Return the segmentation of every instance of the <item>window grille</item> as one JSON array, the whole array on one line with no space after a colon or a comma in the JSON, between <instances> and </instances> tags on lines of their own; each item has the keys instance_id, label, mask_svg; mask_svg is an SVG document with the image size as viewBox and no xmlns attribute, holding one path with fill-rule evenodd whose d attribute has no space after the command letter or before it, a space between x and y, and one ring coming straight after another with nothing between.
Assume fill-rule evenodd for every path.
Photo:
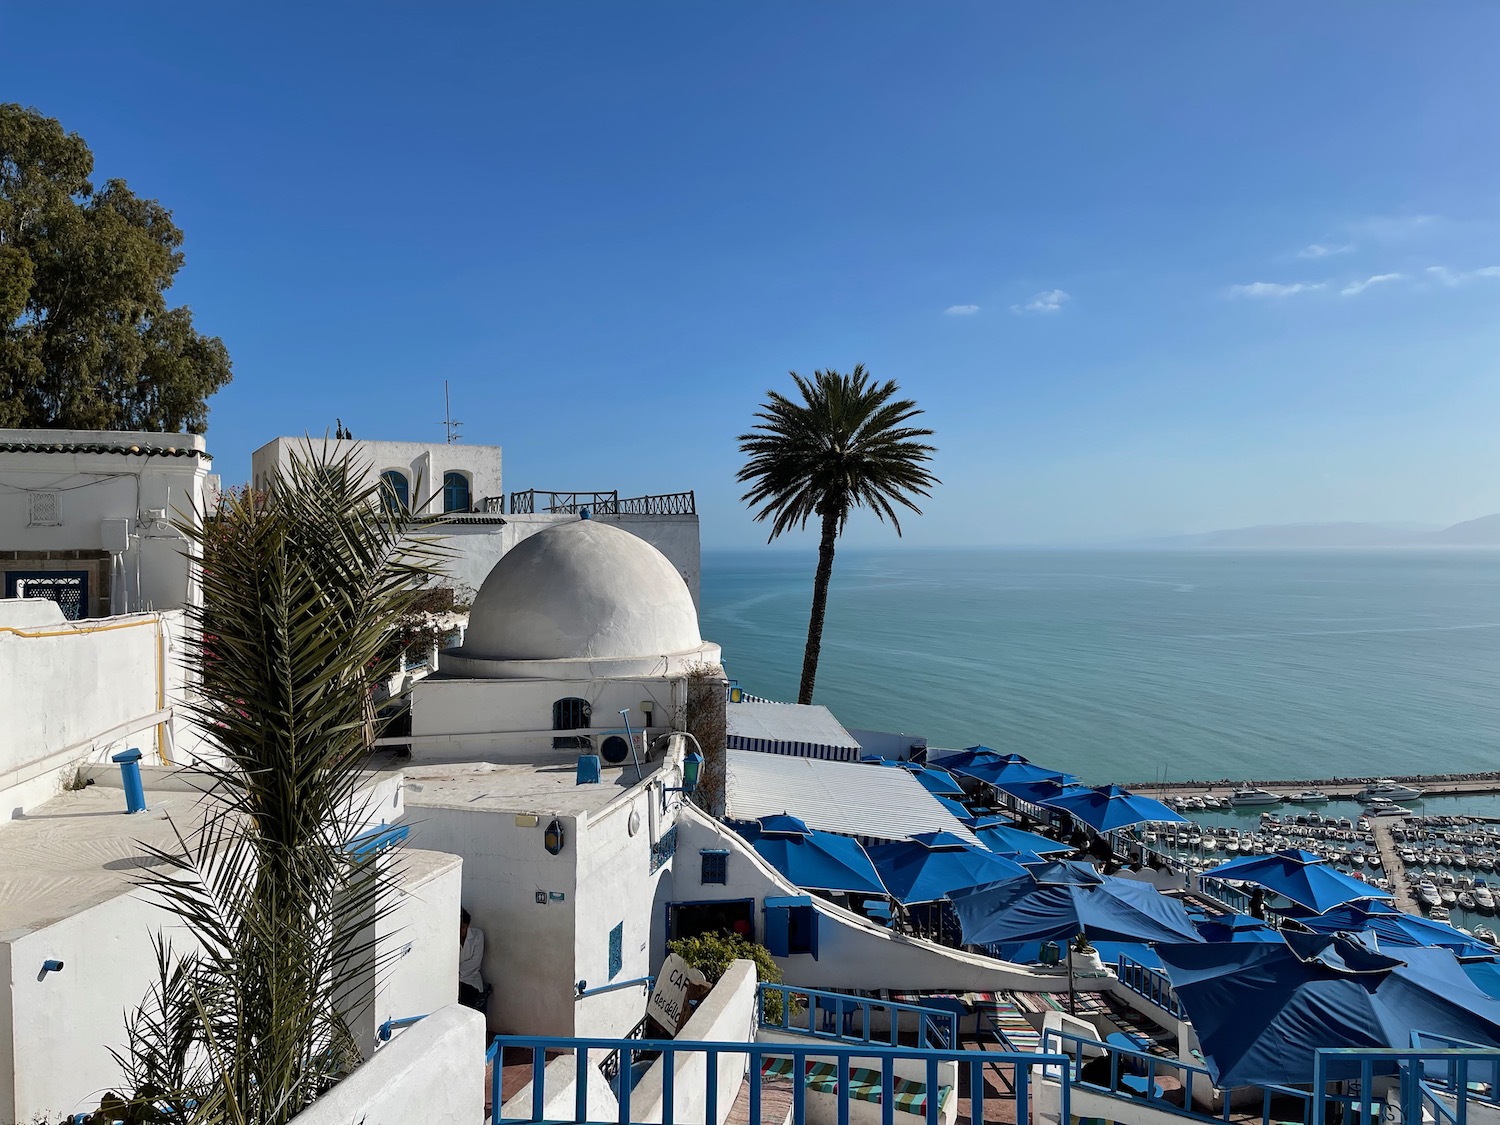
<instances>
[{"instance_id":1,"label":"window grille","mask_svg":"<svg viewBox=\"0 0 1500 1125\"><path fill-rule=\"evenodd\" d=\"M59 492L51 491L33 491L28 493L29 503L29 526L58 526L62 524Z\"/></svg>"},{"instance_id":2,"label":"window grille","mask_svg":"<svg viewBox=\"0 0 1500 1125\"><path fill-rule=\"evenodd\" d=\"M608 979L613 980L623 969L623 921L614 927L609 933L608 964Z\"/></svg>"},{"instance_id":3,"label":"window grille","mask_svg":"<svg viewBox=\"0 0 1500 1125\"><path fill-rule=\"evenodd\" d=\"M700 851L701 863L701 884L727 884L727 869L728 851L717 849L704 849Z\"/></svg>"}]
</instances>

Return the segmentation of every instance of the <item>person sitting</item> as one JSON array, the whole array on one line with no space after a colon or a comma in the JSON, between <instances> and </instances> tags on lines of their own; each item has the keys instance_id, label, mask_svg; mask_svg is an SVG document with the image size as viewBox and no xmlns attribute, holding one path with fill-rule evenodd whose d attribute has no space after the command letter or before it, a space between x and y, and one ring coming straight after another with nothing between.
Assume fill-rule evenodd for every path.
<instances>
[{"instance_id":1,"label":"person sitting","mask_svg":"<svg viewBox=\"0 0 1500 1125\"><path fill-rule=\"evenodd\" d=\"M462 1004L479 1011L484 1011L488 1000L488 993L481 970L485 947L485 935L482 929L472 924L470 912L461 907L459 936L460 940L458 1001Z\"/></svg>"}]
</instances>

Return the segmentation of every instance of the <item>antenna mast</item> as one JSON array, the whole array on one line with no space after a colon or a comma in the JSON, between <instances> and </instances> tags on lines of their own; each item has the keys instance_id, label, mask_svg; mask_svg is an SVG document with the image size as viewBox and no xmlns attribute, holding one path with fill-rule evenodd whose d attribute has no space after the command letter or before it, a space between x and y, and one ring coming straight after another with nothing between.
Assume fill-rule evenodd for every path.
<instances>
[{"instance_id":1,"label":"antenna mast","mask_svg":"<svg viewBox=\"0 0 1500 1125\"><path fill-rule=\"evenodd\" d=\"M444 380L445 407L445 418L441 425L445 426L447 443L451 444L459 441L459 430L462 423L452 418L451 411L448 380Z\"/></svg>"}]
</instances>

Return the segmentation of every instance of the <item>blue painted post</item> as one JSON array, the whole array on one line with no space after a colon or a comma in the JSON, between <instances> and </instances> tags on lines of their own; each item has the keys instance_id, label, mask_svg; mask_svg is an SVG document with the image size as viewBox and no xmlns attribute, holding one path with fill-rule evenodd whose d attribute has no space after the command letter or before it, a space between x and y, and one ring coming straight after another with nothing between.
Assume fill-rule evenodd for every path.
<instances>
[{"instance_id":1,"label":"blue painted post","mask_svg":"<svg viewBox=\"0 0 1500 1125\"><path fill-rule=\"evenodd\" d=\"M112 756L112 761L120 765L128 813L134 813L146 811L146 804L139 763L142 757L141 750L132 748Z\"/></svg>"}]
</instances>

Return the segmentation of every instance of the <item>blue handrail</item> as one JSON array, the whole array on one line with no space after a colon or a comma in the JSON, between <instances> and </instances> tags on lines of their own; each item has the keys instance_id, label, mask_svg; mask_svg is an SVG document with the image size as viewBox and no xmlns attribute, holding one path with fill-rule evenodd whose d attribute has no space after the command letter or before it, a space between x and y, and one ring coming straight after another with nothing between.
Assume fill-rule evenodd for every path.
<instances>
[{"instance_id":1,"label":"blue handrail","mask_svg":"<svg viewBox=\"0 0 1500 1125\"><path fill-rule=\"evenodd\" d=\"M1314 1057L1313 1086L1314 1120L1322 1121L1327 1101L1343 1103L1346 1108L1345 1120L1356 1125L1373 1125L1381 1113L1371 1096L1374 1077L1395 1077L1394 1093L1405 1122L1419 1125L1424 1107L1432 1109L1435 1121L1444 1121L1451 1125L1466 1125L1469 1102L1477 1102L1494 1107L1494 1089L1483 1097L1471 1090L1471 1075L1476 1071L1493 1077L1500 1072L1500 1049L1468 1045L1452 1048L1393 1050L1340 1048L1319 1050ZM1329 1081L1352 1081L1356 1069L1358 1085L1354 1094L1335 1094L1327 1091ZM1446 1077L1432 1081L1426 1076L1429 1070L1440 1070ZM1451 1110L1439 1095L1441 1088L1454 1101ZM1440 1040L1444 1037L1424 1035L1420 1037Z\"/></svg>"},{"instance_id":2,"label":"blue handrail","mask_svg":"<svg viewBox=\"0 0 1500 1125\"><path fill-rule=\"evenodd\" d=\"M426 1014L407 1017L390 1018L383 1022L378 1029L378 1037L381 1042L388 1042L391 1038L394 1030L410 1026L426 1018Z\"/></svg>"},{"instance_id":3,"label":"blue handrail","mask_svg":"<svg viewBox=\"0 0 1500 1125\"><path fill-rule=\"evenodd\" d=\"M956 1014L948 1010L763 981L758 987L758 1009L763 1026L786 1032L845 1042L866 1043L883 1042L897 1047L899 1017L902 1012L915 1014L919 1046L936 1048L957 1046L958 1040ZM877 1039L872 1033L872 1014L882 1010L888 1015L888 1031ZM781 998L780 1020L767 1020L766 1001L772 994ZM806 1016L805 1025L797 1016L801 1004ZM832 1016L823 1024L820 1016Z\"/></svg>"},{"instance_id":4,"label":"blue handrail","mask_svg":"<svg viewBox=\"0 0 1500 1125\"><path fill-rule=\"evenodd\" d=\"M1186 1014L1177 997L1166 974L1142 964L1124 954L1119 954L1117 958L1117 979L1124 985L1178 1019L1187 1019Z\"/></svg>"},{"instance_id":5,"label":"blue handrail","mask_svg":"<svg viewBox=\"0 0 1500 1125\"><path fill-rule=\"evenodd\" d=\"M749 1120L771 1120L771 1112L761 1113L762 1067L766 1059L792 1060L792 1075L806 1074L808 1061L834 1061L838 1122L848 1123L851 1095L850 1066L880 1070L879 1100L883 1125L895 1125L895 1061L902 1060L924 1063L927 1092L922 1119L929 1125L939 1125L940 1064L948 1062L966 1063L972 1120L983 1120L986 1097L995 1100L984 1085L984 1065L997 1062L1014 1067L1016 1121L1029 1122L1032 1073L1038 1068L1058 1085L1061 1121L1072 1120L1071 1086L1067 1056L1041 1053L893 1047L876 1044L844 1044L821 1041L806 1046L749 1042L644 1040L503 1035L495 1038L486 1057L492 1062L492 1125L502 1125L500 1093L501 1062L507 1049L531 1052L532 1084L529 1116L506 1116L503 1123L546 1121L548 1052L573 1056L574 1122L601 1121L599 1106L591 1112L588 1083L590 1058L621 1052L621 1074L628 1072L632 1051L661 1054L663 1107L660 1119L663 1125L674 1125L677 1110L675 1092L680 1059L703 1055L703 1113L693 1112L693 1120L718 1121L720 1058L726 1056L747 1058ZM617 1107L611 1107L610 1121L626 1125L636 1120L631 1113L632 1083L620 1082ZM793 1082L792 1125L806 1125L808 1083Z\"/></svg>"}]
</instances>

